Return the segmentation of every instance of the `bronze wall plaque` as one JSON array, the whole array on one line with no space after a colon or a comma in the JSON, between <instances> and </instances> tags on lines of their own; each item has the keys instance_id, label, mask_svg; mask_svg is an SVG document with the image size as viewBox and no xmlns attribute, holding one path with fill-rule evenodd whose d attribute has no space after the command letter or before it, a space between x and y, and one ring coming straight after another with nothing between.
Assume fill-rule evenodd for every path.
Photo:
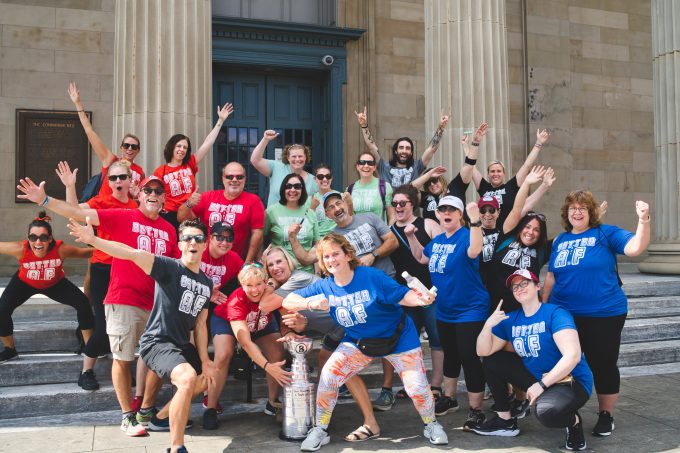
<instances>
[{"instance_id":1,"label":"bronze wall plaque","mask_svg":"<svg viewBox=\"0 0 680 453\"><path fill-rule=\"evenodd\" d=\"M15 178L17 183L20 178L29 177L38 185L41 181L46 181L46 192L50 195L60 199L65 199L65 188L55 172L58 162L63 160L69 163L71 170L78 168L76 188L79 197L84 186L90 177L90 146L85 132L75 111L36 110L16 109L16 131ZM24 203L28 201L16 198L15 203ZM85 112L92 122L92 112ZM19 191L15 189L17 196Z\"/></svg>"}]
</instances>

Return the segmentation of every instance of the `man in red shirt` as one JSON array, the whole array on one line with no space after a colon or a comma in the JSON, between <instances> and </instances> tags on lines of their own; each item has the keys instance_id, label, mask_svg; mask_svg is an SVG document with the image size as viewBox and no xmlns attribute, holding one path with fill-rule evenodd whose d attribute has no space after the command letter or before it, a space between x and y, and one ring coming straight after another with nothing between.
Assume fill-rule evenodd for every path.
<instances>
[{"instance_id":1,"label":"man in red shirt","mask_svg":"<svg viewBox=\"0 0 680 453\"><path fill-rule=\"evenodd\" d=\"M197 218L210 227L217 222L225 221L233 226L234 234L233 250L247 262L254 261L263 242L264 216L264 208L260 199L255 195L244 191L246 180L246 173L244 168L239 162L230 162L222 169L222 180L225 187L224 191L215 190L206 192L202 194L196 192L183 204L178 208L178 221Z\"/></svg>"},{"instance_id":2,"label":"man in red shirt","mask_svg":"<svg viewBox=\"0 0 680 453\"><path fill-rule=\"evenodd\" d=\"M104 301L106 313L107 331L113 357L112 380L123 414L121 429L130 436L146 435L144 427L138 424L131 406L131 385L130 362L135 361L135 351L145 327L154 299L154 281L132 262L113 258L109 290ZM39 204L62 216L82 221L89 217L90 223L109 236L111 240L123 243L133 248L146 251L158 256L179 257L180 253L175 229L159 215L165 200L165 194L162 182L156 176L149 176L140 183L139 209L91 209L72 205L64 201L47 196L44 189L44 181L37 185L29 178L21 179L18 188L25 194L18 196ZM153 406L155 396L162 383L154 373L147 373L146 397L142 407L147 408Z\"/></svg>"}]
</instances>

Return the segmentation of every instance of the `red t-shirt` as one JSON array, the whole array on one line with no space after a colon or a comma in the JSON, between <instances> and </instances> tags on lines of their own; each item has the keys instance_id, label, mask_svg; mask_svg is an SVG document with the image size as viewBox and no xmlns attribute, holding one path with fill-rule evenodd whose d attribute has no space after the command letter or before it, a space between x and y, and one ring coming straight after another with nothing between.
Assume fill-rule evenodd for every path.
<instances>
[{"instance_id":1,"label":"red t-shirt","mask_svg":"<svg viewBox=\"0 0 680 453\"><path fill-rule=\"evenodd\" d=\"M225 197L223 191L216 190L202 193L200 202L192 208L193 213L206 225L211 226L216 222L225 221L231 224L234 229L234 237L233 250L244 260L248 250L250 234L253 229L263 229L265 213L261 200L255 195L244 191L235 199L229 200Z\"/></svg>"},{"instance_id":2,"label":"red t-shirt","mask_svg":"<svg viewBox=\"0 0 680 453\"><path fill-rule=\"evenodd\" d=\"M132 183L137 186L145 176L143 169L137 164L131 163L130 168L132 175ZM108 174L107 167L102 166L102 173L107 170L107 175L105 176L103 181L98 195L103 196L112 196L112 190L108 183Z\"/></svg>"},{"instance_id":3,"label":"red t-shirt","mask_svg":"<svg viewBox=\"0 0 680 453\"><path fill-rule=\"evenodd\" d=\"M212 281L215 288L220 288L237 275L243 266L243 261L239 255L232 250L220 258L212 258L207 247L202 256L200 268Z\"/></svg>"},{"instance_id":4,"label":"red t-shirt","mask_svg":"<svg viewBox=\"0 0 680 453\"><path fill-rule=\"evenodd\" d=\"M56 240L53 248L44 257L40 258L36 257L29 245L27 240L23 242L24 250L22 256L19 260L20 266L18 274L18 278L23 282L32 287L38 289L43 289L48 288L57 283L65 277L62 265L62 260L59 255L58 251L64 241Z\"/></svg>"},{"instance_id":5,"label":"red t-shirt","mask_svg":"<svg viewBox=\"0 0 680 453\"><path fill-rule=\"evenodd\" d=\"M198 172L196 157L192 153L186 165L181 165L176 167L172 167L166 164L159 167L152 173L163 181L166 195L166 199L164 207L167 211L173 212L177 212L180 205L186 201L195 190L196 185L195 180L195 176Z\"/></svg>"},{"instance_id":6,"label":"red t-shirt","mask_svg":"<svg viewBox=\"0 0 680 453\"><path fill-rule=\"evenodd\" d=\"M258 303L251 302L247 297L243 289L239 286L230 296L226 303L217 306L214 311L215 315L219 316L229 321L242 320L246 320L250 333L254 333L264 329L272 321L272 313L264 313L260 311Z\"/></svg>"},{"instance_id":7,"label":"red t-shirt","mask_svg":"<svg viewBox=\"0 0 680 453\"><path fill-rule=\"evenodd\" d=\"M99 217L100 224L97 228L104 233L110 235L111 240L123 243L136 249L144 250L158 256L165 256L177 259L180 255L175 229L166 221L160 217L155 220L148 219L139 209L98 209L97 213ZM109 288L104 303L109 304L131 305L150 311L153 305L154 289L154 280L143 271L132 261L113 258Z\"/></svg>"},{"instance_id":8,"label":"red t-shirt","mask_svg":"<svg viewBox=\"0 0 680 453\"><path fill-rule=\"evenodd\" d=\"M138 207L137 203L132 198L128 198L128 203L123 203L111 195L104 196L100 194L87 201L88 206L93 209L137 209ZM112 257L103 252L98 249L95 249L90 261L93 263L112 264ZM110 236L102 231L100 228L97 228L97 236L103 239L111 240Z\"/></svg>"}]
</instances>

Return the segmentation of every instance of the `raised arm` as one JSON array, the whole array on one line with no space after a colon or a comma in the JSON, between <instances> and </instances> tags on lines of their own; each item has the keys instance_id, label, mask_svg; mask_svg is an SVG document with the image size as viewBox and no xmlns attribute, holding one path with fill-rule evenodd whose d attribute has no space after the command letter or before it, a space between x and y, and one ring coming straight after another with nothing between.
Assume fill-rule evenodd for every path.
<instances>
[{"instance_id":1,"label":"raised arm","mask_svg":"<svg viewBox=\"0 0 680 453\"><path fill-rule=\"evenodd\" d=\"M197 205L200 201L201 195L198 191L198 186L193 194L184 203L179 206L177 214L177 219L180 223L186 220L192 220L197 217L193 211L192 208Z\"/></svg>"},{"instance_id":2,"label":"raised arm","mask_svg":"<svg viewBox=\"0 0 680 453\"><path fill-rule=\"evenodd\" d=\"M68 93L71 100L74 104L78 113L79 119L84 129L90 143L93 149L101 161L104 167L108 167L115 157L115 155L105 144L94 130L88 117L84 110L82 103L80 99L80 94L75 83L71 82L68 89Z\"/></svg>"},{"instance_id":3,"label":"raised arm","mask_svg":"<svg viewBox=\"0 0 680 453\"><path fill-rule=\"evenodd\" d=\"M520 185L523 183L524 179L527 175L534 164L542 148L549 138L550 134L546 129L542 130L538 129L536 135L536 142L533 147L527 158L522 166L516 174L517 184Z\"/></svg>"},{"instance_id":4,"label":"raised arm","mask_svg":"<svg viewBox=\"0 0 680 453\"><path fill-rule=\"evenodd\" d=\"M298 240L297 235L301 228L301 224L297 223L289 224L288 235L288 239L295 257L301 265L306 266L316 263L318 260L315 247L311 247L309 250L305 250Z\"/></svg>"},{"instance_id":5,"label":"raised arm","mask_svg":"<svg viewBox=\"0 0 680 453\"><path fill-rule=\"evenodd\" d=\"M410 182L413 187L419 190L421 190L429 180L433 178L437 178L445 174L447 170L442 166L437 166L423 173L419 176Z\"/></svg>"},{"instance_id":6,"label":"raised arm","mask_svg":"<svg viewBox=\"0 0 680 453\"><path fill-rule=\"evenodd\" d=\"M464 183L467 184L474 180L475 188L478 189L481 182L482 176L476 167L476 163L479 156L479 147L488 129L488 123L482 122L474 133L471 143L466 133L461 138L461 142L466 157L463 165L460 171L461 178Z\"/></svg>"},{"instance_id":7,"label":"raised arm","mask_svg":"<svg viewBox=\"0 0 680 453\"><path fill-rule=\"evenodd\" d=\"M64 201L47 196L44 189L45 183L43 180L38 186L30 178L20 179L20 183L17 187L23 194L16 197L29 200L58 214L66 218L74 218L83 222L89 216L91 224L95 226L99 225L99 218L96 210L88 208L84 208L70 204Z\"/></svg>"},{"instance_id":8,"label":"raised arm","mask_svg":"<svg viewBox=\"0 0 680 453\"><path fill-rule=\"evenodd\" d=\"M55 170L66 190L66 202L72 205L79 205L75 186L78 168L71 171L67 161L60 161L57 168Z\"/></svg>"},{"instance_id":9,"label":"raised arm","mask_svg":"<svg viewBox=\"0 0 680 453\"><path fill-rule=\"evenodd\" d=\"M507 233L513 230L517 225L522 217L523 207L527 198L530 186L538 182L546 171L543 166L537 166L532 168L531 172L527 176L521 186L516 196L512 209L504 221L503 226L503 232Z\"/></svg>"},{"instance_id":10,"label":"raised arm","mask_svg":"<svg viewBox=\"0 0 680 453\"><path fill-rule=\"evenodd\" d=\"M483 245L483 234L480 226L470 228L470 246L468 247L467 254L470 259L474 259L481 253ZM478 206L476 202L470 202L465 208L471 223L476 223L480 221L480 215Z\"/></svg>"},{"instance_id":11,"label":"raised arm","mask_svg":"<svg viewBox=\"0 0 680 453\"><path fill-rule=\"evenodd\" d=\"M412 254L417 261L422 264L429 264L429 258L423 252L424 249L421 243L416 238L415 234L419 229L412 224L410 224L405 227L404 232L406 236Z\"/></svg>"},{"instance_id":12,"label":"raised arm","mask_svg":"<svg viewBox=\"0 0 680 453\"><path fill-rule=\"evenodd\" d=\"M269 142L277 138L279 134L273 130L264 130L263 137L251 154L250 161L257 171L266 177L271 176L271 171L268 164L268 160L264 158L264 154Z\"/></svg>"},{"instance_id":13,"label":"raised arm","mask_svg":"<svg viewBox=\"0 0 680 453\"><path fill-rule=\"evenodd\" d=\"M530 211L534 211L536 206L540 200L550 188L556 179L554 175L554 170L550 167L548 167L543 175L541 184L527 199L523 206L521 215L522 217Z\"/></svg>"},{"instance_id":14,"label":"raised arm","mask_svg":"<svg viewBox=\"0 0 680 453\"><path fill-rule=\"evenodd\" d=\"M363 139L368 149L375 155L376 155L378 160L381 158L379 153L379 149L370 131L368 126L367 113L367 108L365 105L363 112L354 111L361 129Z\"/></svg>"},{"instance_id":15,"label":"raised arm","mask_svg":"<svg viewBox=\"0 0 680 453\"><path fill-rule=\"evenodd\" d=\"M63 244L59 249L59 255L62 260L68 258L76 258L87 259L91 257L93 253L94 249L90 247L85 248L83 247L77 247L67 244Z\"/></svg>"},{"instance_id":16,"label":"raised arm","mask_svg":"<svg viewBox=\"0 0 680 453\"><path fill-rule=\"evenodd\" d=\"M0 242L0 254L14 256L17 260L22 257L23 253L23 241L12 241L10 242Z\"/></svg>"},{"instance_id":17,"label":"raised arm","mask_svg":"<svg viewBox=\"0 0 680 453\"><path fill-rule=\"evenodd\" d=\"M425 166L427 166L438 149L445 129L449 121L450 117L442 113L440 117L440 121L436 130L421 158Z\"/></svg>"},{"instance_id":18,"label":"raised arm","mask_svg":"<svg viewBox=\"0 0 680 453\"><path fill-rule=\"evenodd\" d=\"M223 124L229 116L234 110L232 103L227 103L222 107L217 107L218 120L213 128L207 136L195 154L197 163L203 160L211 149L217 138Z\"/></svg>"},{"instance_id":19,"label":"raised arm","mask_svg":"<svg viewBox=\"0 0 680 453\"><path fill-rule=\"evenodd\" d=\"M296 312L303 310L318 311L322 311L329 312L329 305L328 301L325 297L321 298L315 298L310 300L294 293L289 293L283 300L282 305L287 311Z\"/></svg>"},{"instance_id":20,"label":"raised arm","mask_svg":"<svg viewBox=\"0 0 680 453\"><path fill-rule=\"evenodd\" d=\"M635 205L637 214L639 219L635 236L629 240L624 249L624 254L631 257L638 256L643 253L648 246L650 242L651 227L650 226L651 219L649 213L649 206L646 202L637 200Z\"/></svg>"}]
</instances>

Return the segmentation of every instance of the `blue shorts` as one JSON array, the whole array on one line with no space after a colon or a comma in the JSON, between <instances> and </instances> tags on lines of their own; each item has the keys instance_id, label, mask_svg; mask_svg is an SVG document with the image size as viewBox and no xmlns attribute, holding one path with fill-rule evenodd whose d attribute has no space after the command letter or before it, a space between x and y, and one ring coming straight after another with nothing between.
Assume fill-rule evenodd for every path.
<instances>
[{"instance_id":1,"label":"blue shorts","mask_svg":"<svg viewBox=\"0 0 680 453\"><path fill-rule=\"evenodd\" d=\"M212 336L219 335L230 335L236 337L232 329L229 321L212 313L210 320L210 331ZM251 339L255 340L272 333L279 332L279 326L275 317L272 317L271 321L262 329L256 332L251 332Z\"/></svg>"}]
</instances>

